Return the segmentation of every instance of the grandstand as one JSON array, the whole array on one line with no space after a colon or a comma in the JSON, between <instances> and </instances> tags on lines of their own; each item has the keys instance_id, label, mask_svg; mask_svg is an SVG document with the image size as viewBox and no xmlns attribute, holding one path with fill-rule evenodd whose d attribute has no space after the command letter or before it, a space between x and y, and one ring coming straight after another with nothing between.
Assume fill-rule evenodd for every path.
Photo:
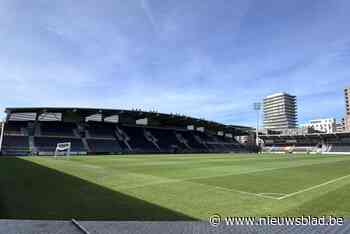
<instances>
[{"instance_id":1,"label":"grandstand","mask_svg":"<svg viewBox=\"0 0 350 234\"><path fill-rule=\"evenodd\" d=\"M185 153L209 153L250 152L247 148L233 138L238 135L248 135L251 129L246 127L226 125L215 122L179 115L132 110L93 109L89 108L6 108L6 120L3 125L1 136L1 151L3 155L53 155L58 143L71 142L71 153L80 155L89 154L108 154Z\"/></svg>"},{"instance_id":2,"label":"grandstand","mask_svg":"<svg viewBox=\"0 0 350 234\"><path fill-rule=\"evenodd\" d=\"M274 153L272 152L281 153L286 152L307 153L340 154L350 154L350 132L341 132L337 133L321 133L297 134L280 134L260 135L260 137L264 142L264 152Z\"/></svg>"}]
</instances>

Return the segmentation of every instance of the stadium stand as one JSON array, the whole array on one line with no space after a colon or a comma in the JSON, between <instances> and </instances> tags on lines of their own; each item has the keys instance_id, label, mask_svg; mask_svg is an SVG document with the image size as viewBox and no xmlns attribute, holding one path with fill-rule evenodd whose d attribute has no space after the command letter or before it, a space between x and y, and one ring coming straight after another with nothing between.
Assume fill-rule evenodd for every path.
<instances>
[{"instance_id":1,"label":"stadium stand","mask_svg":"<svg viewBox=\"0 0 350 234\"><path fill-rule=\"evenodd\" d=\"M55 136L70 137L74 137L74 129L77 127L76 124L71 123L57 122L41 122L40 125L40 135L45 136Z\"/></svg>"},{"instance_id":2,"label":"stadium stand","mask_svg":"<svg viewBox=\"0 0 350 234\"><path fill-rule=\"evenodd\" d=\"M107 154L114 153L118 153L123 152L123 150L122 148L116 140L95 139L94 139L88 139L89 150L92 152L99 153L103 153Z\"/></svg>"},{"instance_id":3,"label":"stadium stand","mask_svg":"<svg viewBox=\"0 0 350 234\"><path fill-rule=\"evenodd\" d=\"M71 142L71 154L112 154L135 153L206 153L215 152L219 153L232 152L242 152L246 149L232 137L218 136L218 132L227 132L233 136L237 134L248 134L249 128L237 126L228 126L214 122L182 116L152 112L143 112L139 110L128 111L124 110L64 108L6 108L7 117L2 129L1 148L2 155L53 155L58 143ZM148 120L151 124L136 124L138 119ZM200 126L202 131L191 129L190 126Z\"/></svg>"},{"instance_id":4,"label":"stadium stand","mask_svg":"<svg viewBox=\"0 0 350 234\"><path fill-rule=\"evenodd\" d=\"M163 128L165 129L159 128L148 128L148 130L156 139L156 143L157 143L159 147L161 152L165 153L184 152L186 149L186 145L180 141L179 140L176 136L176 131L173 129L169 129Z\"/></svg>"},{"instance_id":5,"label":"stadium stand","mask_svg":"<svg viewBox=\"0 0 350 234\"><path fill-rule=\"evenodd\" d=\"M36 150L40 152L54 152L58 143L69 142L71 142L71 150L74 152L82 152L86 151L86 150L81 140L82 139L76 138L78 139L73 138L53 137L35 137L34 139Z\"/></svg>"},{"instance_id":6,"label":"stadium stand","mask_svg":"<svg viewBox=\"0 0 350 234\"><path fill-rule=\"evenodd\" d=\"M350 152L350 137L343 137L339 138L339 136L336 140L326 142L330 145L329 150L331 152Z\"/></svg>"},{"instance_id":7,"label":"stadium stand","mask_svg":"<svg viewBox=\"0 0 350 234\"><path fill-rule=\"evenodd\" d=\"M115 125L107 123L89 122L88 123L86 129L88 133L87 135L92 138L98 138L115 139Z\"/></svg>"},{"instance_id":8,"label":"stadium stand","mask_svg":"<svg viewBox=\"0 0 350 234\"><path fill-rule=\"evenodd\" d=\"M2 145L2 149L4 154L15 155L25 155L29 154L30 150L29 149L29 145L28 136L16 136L6 135L3 140Z\"/></svg>"},{"instance_id":9,"label":"stadium stand","mask_svg":"<svg viewBox=\"0 0 350 234\"><path fill-rule=\"evenodd\" d=\"M329 148L329 152L338 152L336 153L343 152L350 152L350 143L349 145L337 144L332 144Z\"/></svg>"},{"instance_id":10,"label":"stadium stand","mask_svg":"<svg viewBox=\"0 0 350 234\"><path fill-rule=\"evenodd\" d=\"M315 133L300 135L263 135L259 136L264 140L264 152L273 152L280 153L284 152L307 153L339 153L350 154L350 132L342 132L338 133Z\"/></svg>"},{"instance_id":11,"label":"stadium stand","mask_svg":"<svg viewBox=\"0 0 350 234\"><path fill-rule=\"evenodd\" d=\"M6 133L9 135L27 135L25 131L25 130L28 126L28 123L26 122L14 121L12 122L8 122L6 125Z\"/></svg>"},{"instance_id":12,"label":"stadium stand","mask_svg":"<svg viewBox=\"0 0 350 234\"><path fill-rule=\"evenodd\" d=\"M132 126L121 126L119 127L129 138L129 143L131 147L133 152L138 153L155 153L160 151L157 148L154 143L147 139L145 135L145 131L144 127Z\"/></svg>"},{"instance_id":13,"label":"stadium stand","mask_svg":"<svg viewBox=\"0 0 350 234\"><path fill-rule=\"evenodd\" d=\"M192 131L185 131L181 132L181 135L186 139L188 144L190 147L190 148L196 152L206 152L208 148L206 147L204 143L199 136L195 132L191 130Z\"/></svg>"}]
</instances>

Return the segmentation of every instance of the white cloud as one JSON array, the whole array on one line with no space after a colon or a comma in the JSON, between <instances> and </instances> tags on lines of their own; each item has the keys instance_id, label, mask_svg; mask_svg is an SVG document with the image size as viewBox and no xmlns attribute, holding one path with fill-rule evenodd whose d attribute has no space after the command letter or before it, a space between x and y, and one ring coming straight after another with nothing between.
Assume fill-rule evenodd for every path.
<instances>
[{"instance_id":1,"label":"white cloud","mask_svg":"<svg viewBox=\"0 0 350 234\"><path fill-rule=\"evenodd\" d=\"M14 1L1 1L0 14L0 43L2 50L0 57L0 107L13 106L78 106L91 107L156 109L163 112L176 112L228 123L254 124L255 115L251 108L252 103L273 92L286 91L299 95L301 114L306 118L322 115L341 115L342 109L341 97L342 87L350 75L347 68L349 57L344 51L349 49L350 36L339 24L346 16L333 7L326 17L317 16L304 23L298 16L289 15L284 18L281 25L265 24L254 14L257 10L254 1L236 1L233 5L207 2L199 4L195 1L178 3L135 0L136 1L74 2L34 3L25 8ZM325 100L320 103L328 107L314 106L309 95L317 95ZM327 99L327 92L335 93L339 90L333 99ZM334 18L332 12L339 14ZM328 30L334 34L328 35Z\"/></svg>"}]
</instances>

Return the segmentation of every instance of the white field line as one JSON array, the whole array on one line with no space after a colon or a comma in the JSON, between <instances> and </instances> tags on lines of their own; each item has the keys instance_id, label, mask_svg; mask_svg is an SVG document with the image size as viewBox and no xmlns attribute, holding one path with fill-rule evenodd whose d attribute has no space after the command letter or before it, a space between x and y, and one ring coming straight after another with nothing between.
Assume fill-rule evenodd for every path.
<instances>
[{"instance_id":1,"label":"white field line","mask_svg":"<svg viewBox=\"0 0 350 234\"><path fill-rule=\"evenodd\" d=\"M202 176L192 177L180 179L172 179L175 180L185 180L200 179L213 178L229 176L234 175L250 174L251 173L261 172L273 170L283 169L294 168L302 166L307 166L318 165L322 164L329 163L329 161L318 161L318 162L302 164L291 164L293 165L287 164L282 166L276 167L269 167L261 169L255 169L245 171L241 173L230 173L218 175L206 176ZM346 161L348 160L335 160L331 162L337 162ZM119 170L123 170L125 174L126 173L131 173L126 170L124 170L120 168L117 169ZM200 169L204 168L208 168L206 167L201 167ZM224 167L229 167L227 166L221 166ZM143 174L141 173L135 173L138 174ZM83 164L84 163L78 162L79 163ZM173 180L171 179L169 178L169 180ZM100 167L103 168L105 167Z\"/></svg>"},{"instance_id":2,"label":"white field line","mask_svg":"<svg viewBox=\"0 0 350 234\"><path fill-rule=\"evenodd\" d=\"M81 166L87 168L96 169L100 169L105 170L103 167L90 164L82 163L80 163Z\"/></svg>"},{"instance_id":3,"label":"white field line","mask_svg":"<svg viewBox=\"0 0 350 234\"><path fill-rule=\"evenodd\" d=\"M208 186L211 188L212 188L228 192L234 192L246 195L249 195L264 198L273 199L277 200L277 197L271 196L268 195L271 193L254 193L240 190L211 185L207 184L199 184L197 185L204 186ZM185 182L188 180L172 179L167 180L162 182L161 181L159 182L149 183L137 186L123 187L118 187L121 189L125 189L127 190L132 189L145 187L155 185L172 183ZM193 182L188 182L191 183L195 183ZM277 195L281 195L280 193Z\"/></svg>"},{"instance_id":4,"label":"white field line","mask_svg":"<svg viewBox=\"0 0 350 234\"><path fill-rule=\"evenodd\" d=\"M275 197L266 195L259 193L261 194L249 192L245 191L239 190L228 188L217 186L209 185L205 184L201 184L201 185L206 186L210 186L211 188L215 188L215 189L224 191L229 192L234 192L246 195L248 195L264 198L273 199L277 200L279 198Z\"/></svg>"},{"instance_id":5,"label":"white field line","mask_svg":"<svg viewBox=\"0 0 350 234\"><path fill-rule=\"evenodd\" d=\"M120 186L117 188L122 189L134 189L146 187L156 185L172 183L176 183L183 182L191 180L200 179L206 179L222 177L236 175L248 174L253 173L269 171L288 168L292 168L302 166L316 165L320 164L329 163L327 162L323 162L317 161L319 162L309 164L299 165L287 165L280 167L273 167L261 169L252 170L248 170L242 173L230 173L218 175L204 176L197 176L185 178L174 179L170 178L158 177L160 179L156 182L152 182L146 183L140 185L128 186ZM104 167L78 161L72 161L76 163L75 166L78 167L88 168L101 170L105 171L108 169ZM107 172L106 175L98 177L98 181L103 182L104 179L109 177L111 175ZM119 173L123 173L136 174L142 175L142 173L132 173L125 171ZM338 162L338 160L333 161ZM280 195L284 194L286 193L282 193ZM339 161L343 161L344 160L339 160ZM154 176L155 178L158 176Z\"/></svg>"},{"instance_id":6,"label":"white field line","mask_svg":"<svg viewBox=\"0 0 350 234\"><path fill-rule=\"evenodd\" d=\"M159 181L155 182L146 183L138 185L130 186L119 187L117 188L124 189L133 189L145 187L155 185L165 184L172 183L184 182L192 180L201 179L206 179L222 177L236 175L241 175L260 172L270 171L274 170L292 168L302 166L304 165L291 165L293 166L287 165L289 166L275 167L253 170L249 171L249 170L242 173L229 173L220 175L204 176L198 176L183 178L175 179L169 178L159 177ZM306 166L318 165L319 164L328 163L326 162L322 162L320 163L306 164ZM104 176L108 178L109 175ZM279 193L281 195L286 193ZM126 170L125 173L129 173ZM135 173L138 174L142 174L140 173Z\"/></svg>"},{"instance_id":7,"label":"white field line","mask_svg":"<svg viewBox=\"0 0 350 234\"><path fill-rule=\"evenodd\" d=\"M205 184L201 184L199 185L209 186L223 191L236 192L242 194L255 196L265 198L277 200L281 200L310 190L332 183L350 176L350 175L345 175L347 176L340 177L326 182L318 185L314 186L292 193L279 197L267 196L270 195L281 195L286 193L255 193L244 191L216 186ZM155 185L172 183L185 182L187 181L193 183L188 180L199 179L213 178L234 175L248 174L251 173L267 171L279 169L288 168L299 167L299 165L292 165L294 166L280 167L272 168L268 168L260 170L255 170L249 171L239 174L233 173L235 174L230 174L215 176L192 177L184 179L178 179L162 178L161 181L142 184L142 185L131 186L127 186L123 187L123 186L117 187L120 189L127 189L125 190L140 188ZM305 164L308 165L313 165L327 163L325 162L317 162L319 163ZM91 166L91 164L79 163L86 167L87 165ZM104 169L102 166L100 169ZM135 174L140 174L139 172ZM103 177L108 177L107 175ZM336 159L335 162L338 162ZM343 161L345 160L338 160ZM100 166L95 166L98 167Z\"/></svg>"},{"instance_id":8,"label":"white field line","mask_svg":"<svg viewBox=\"0 0 350 234\"><path fill-rule=\"evenodd\" d=\"M240 190L228 188L217 186L206 184L199 184L197 185L203 186L207 186L211 188L220 190L228 192L234 192L242 194L254 196L264 198L273 199L277 199L277 197L270 196L263 194L254 193ZM121 187L117 187L120 189L125 189L127 190L132 189L145 187L153 185L164 184L173 183L184 182L185 182L189 179L184 180L178 179L166 179L165 181L161 181L152 183L149 183L137 186ZM191 183L195 183L193 182L188 182Z\"/></svg>"},{"instance_id":9,"label":"white field line","mask_svg":"<svg viewBox=\"0 0 350 234\"><path fill-rule=\"evenodd\" d=\"M259 193L259 195L268 195L266 196L273 195L283 195L283 196L288 194L284 193Z\"/></svg>"},{"instance_id":10,"label":"white field line","mask_svg":"<svg viewBox=\"0 0 350 234\"><path fill-rule=\"evenodd\" d=\"M264 198L273 199L277 200L277 197L274 197L263 194L248 192L240 190L222 187L208 184L197 184L201 186L206 186L214 189L221 190L227 192L233 192L247 195L259 197ZM186 182L186 180L180 180L173 179L162 182L159 182L149 183L137 186L123 187L119 187L119 189L127 189L125 190L132 189L146 187L148 186L162 184L175 183L182 182ZM191 182L189 183L193 183L195 182Z\"/></svg>"},{"instance_id":11,"label":"white field line","mask_svg":"<svg viewBox=\"0 0 350 234\"><path fill-rule=\"evenodd\" d=\"M349 177L350 177L350 173L349 175L344 176L328 181L321 184L320 184L301 190L285 195L277 198L279 200L280 200L297 195L317 188L333 183L346 178Z\"/></svg>"}]
</instances>

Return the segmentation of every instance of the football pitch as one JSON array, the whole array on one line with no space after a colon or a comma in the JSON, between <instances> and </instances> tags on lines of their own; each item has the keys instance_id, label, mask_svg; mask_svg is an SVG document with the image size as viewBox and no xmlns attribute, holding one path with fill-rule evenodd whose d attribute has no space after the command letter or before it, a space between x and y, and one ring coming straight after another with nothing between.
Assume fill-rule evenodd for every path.
<instances>
[{"instance_id":1,"label":"football pitch","mask_svg":"<svg viewBox=\"0 0 350 234\"><path fill-rule=\"evenodd\" d=\"M350 217L350 156L300 155L289 156L285 155L224 154L186 155L136 155L49 157L0 157L0 219L64 219L97 220L153 220L157 221L184 220L207 220L210 215L217 214L224 216L293 216L310 215L314 216L331 215L339 217Z\"/></svg>"}]
</instances>

